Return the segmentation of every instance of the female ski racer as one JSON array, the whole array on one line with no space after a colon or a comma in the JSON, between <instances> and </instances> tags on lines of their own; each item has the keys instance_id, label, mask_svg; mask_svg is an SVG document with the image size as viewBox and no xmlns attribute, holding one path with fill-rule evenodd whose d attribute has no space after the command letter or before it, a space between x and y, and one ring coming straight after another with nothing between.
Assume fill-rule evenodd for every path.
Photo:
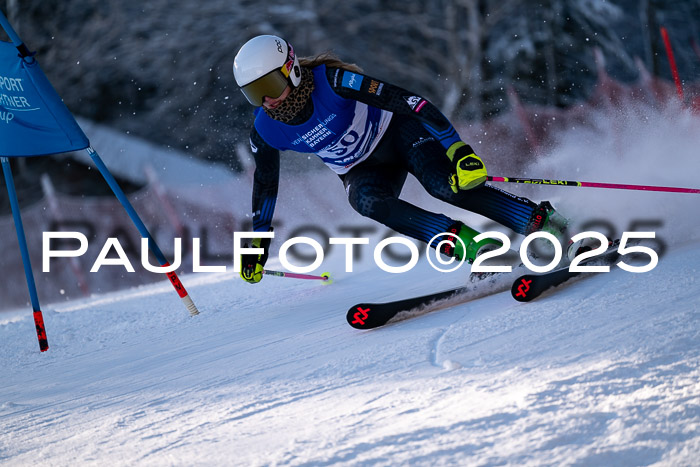
<instances>
[{"instance_id":1,"label":"female ski racer","mask_svg":"<svg viewBox=\"0 0 700 467\"><path fill-rule=\"evenodd\" d=\"M329 53L306 59L297 57L291 45L282 38L272 35L261 35L250 40L241 47L234 60L233 71L237 84L249 102L256 107L250 142L256 165L252 201L254 232L270 231L278 191L280 150L314 153L339 176L343 183L351 206L362 215L375 220L400 233L427 243L437 234L450 233L463 241L441 242L440 252L450 257L471 262L482 252L500 245L496 239L473 241L478 232L459 221L441 214L427 211L400 199L399 195L408 173L413 174L429 194L438 199L496 221L523 235L542 230L563 239L568 221L553 209L549 201L538 203L485 184L487 173L484 163L469 145L461 140L453 126L435 106L421 96L386 82L363 74L357 66L343 62ZM271 239L255 238L251 246L264 249L264 255L242 255L240 276L247 282L254 283L261 281Z\"/></svg>"}]
</instances>

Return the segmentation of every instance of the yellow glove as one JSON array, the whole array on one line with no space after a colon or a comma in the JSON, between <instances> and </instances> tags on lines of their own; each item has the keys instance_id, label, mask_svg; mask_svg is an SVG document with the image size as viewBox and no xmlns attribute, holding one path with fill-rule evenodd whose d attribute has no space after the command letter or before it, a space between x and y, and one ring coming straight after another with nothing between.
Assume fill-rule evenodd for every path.
<instances>
[{"instance_id":1,"label":"yellow glove","mask_svg":"<svg viewBox=\"0 0 700 467\"><path fill-rule=\"evenodd\" d=\"M468 190L482 186L487 181L487 172L483 161L476 155L471 147L462 141L451 144L447 151L447 155L453 165L453 168L449 180L452 190L457 193L461 190Z\"/></svg>"},{"instance_id":2,"label":"yellow glove","mask_svg":"<svg viewBox=\"0 0 700 467\"><path fill-rule=\"evenodd\" d=\"M264 252L261 254L241 254L241 266L240 275L243 280L250 283L259 283L263 275L264 265L268 259L269 249L271 242L271 238L256 238L252 240L251 248L263 248ZM247 248L247 244L243 246Z\"/></svg>"}]
</instances>

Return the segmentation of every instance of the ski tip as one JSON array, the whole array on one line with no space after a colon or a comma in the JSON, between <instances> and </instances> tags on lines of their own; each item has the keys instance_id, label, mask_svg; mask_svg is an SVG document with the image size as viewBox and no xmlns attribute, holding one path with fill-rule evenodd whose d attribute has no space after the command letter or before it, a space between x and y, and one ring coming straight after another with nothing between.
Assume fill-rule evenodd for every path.
<instances>
[{"instance_id":1,"label":"ski tip","mask_svg":"<svg viewBox=\"0 0 700 467\"><path fill-rule=\"evenodd\" d=\"M511 288L511 294L514 299L520 302L527 302L534 298L533 294L531 293L532 287L533 277L529 275L525 275L517 279L513 284Z\"/></svg>"},{"instance_id":2,"label":"ski tip","mask_svg":"<svg viewBox=\"0 0 700 467\"><path fill-rule=\"evenodd\" d=\"M368 323L370 319L371 306L366 304L358 304L348 310L346 317L348 322L353 328L360 329L368 329L372 327Z\"/></svg>"},{"instance_id":3,"label":"ski tip","mask_svg":"<svg viewBox=\"0 0 700 467\"><path fill-rule=\"evenodd\" d=\"M388 312L384 309L382 304L377 304L361 303L350 308L346 316L347 321L353 328L363 330L376 328L382 326L388 322L396 313Z\"/></svg>"}]
</instances>

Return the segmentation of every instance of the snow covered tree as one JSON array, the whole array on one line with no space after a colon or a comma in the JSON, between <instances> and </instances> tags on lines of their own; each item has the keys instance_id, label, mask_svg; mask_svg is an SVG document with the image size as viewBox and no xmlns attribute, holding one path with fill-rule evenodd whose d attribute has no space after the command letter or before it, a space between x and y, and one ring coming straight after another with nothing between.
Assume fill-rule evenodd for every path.
<instances>
[{"instance_id":1,"label":"snow covered tree","mask_svg":"<svg viewBox=\"0 0 700 467\"><path fill-rule=\"evenodd\" d=\"M239 46L255 35L273 33L287 38L302 56L333 49L341 58L358 63L368 73L424 95L455 120L483 119L507 108L506 90L512 85L526 102L565 106L585 97L596 77L593 50L602 49L613 77L635 78L634 56L642 56L650 69L665 76L668 72L657 26L667 25L675 45L682 76L687 80L696 79L700 70L700 58L694 55L690 40L700 41L700 0L665 2L658 0L439 0L285 0L209 0L203 3L186 0L5 0L5 7L27 44L39 53L39 61L70 109L77 114L207 159L230 162L235 169L235 144L246 141L252 111L232 80L231 63Z\"/></svg>"},{"instance_id":2,"label":"snow covered tree","mask_svg":"<svg viewBox=\"0 0 700 467\"><path fill-rule=\"evenodd\" d=\"M503 72L501 78L505 84L512 84L521 96L530 101L551 105L565 106L586 94L587 86L595 82L594 48L599 47L609 59L619 67L618 72L633 73L635 69L633 57L628 54L624 43L617 33L617 24L624 15L623 9L612 1L598 0L542 0L519 5L510 16L498 23L501 34L492 36L493 40L489 45L488 55L494 63L502 66Z\"/></svg>"}]
</instances>

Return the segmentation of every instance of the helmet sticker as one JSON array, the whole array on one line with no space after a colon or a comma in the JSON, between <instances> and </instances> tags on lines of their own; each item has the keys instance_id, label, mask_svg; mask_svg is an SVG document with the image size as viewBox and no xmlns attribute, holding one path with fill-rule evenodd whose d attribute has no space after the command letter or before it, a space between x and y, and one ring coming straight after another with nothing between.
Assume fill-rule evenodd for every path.
<instances>
[{"instance_id":1,"label":"helmet sticker","mask_svg":"<svg viewBox=\"0 0 700 467\"><path fill-rule=\"evenodd\" d=\"M287 43L288 52L286 61L282 67L281 70L285 77L289 77L295 62L295 54L293 48L291 44Z\"/></svg>"}]
</instances>

